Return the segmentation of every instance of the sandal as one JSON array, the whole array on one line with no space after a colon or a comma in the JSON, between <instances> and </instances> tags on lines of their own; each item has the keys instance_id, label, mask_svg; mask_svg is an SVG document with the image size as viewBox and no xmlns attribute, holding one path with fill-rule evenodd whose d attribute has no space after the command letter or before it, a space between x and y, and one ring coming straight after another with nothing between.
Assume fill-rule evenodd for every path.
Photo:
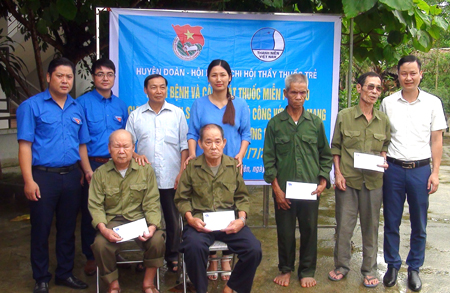
<instances>
[{"instance_id":1,"label":"sandal","mask_svg":"<svg viewBox=\"0 0 450 293\"><path fill-rule=\"evenodd\" d=\"M143 293L146 293L146 289L147 290L151 289L151 293L160 293L156 288L154 285L150 285L150 286L143 287L142 290Z\"/></svg>"},{"instance_id":2,"label":"sandal","mask_svg":"<svg viewBox=\"0 0 450 293\"><path fill-rule=\"evenodd\" d=\"M217 272L213 273L208 272L211 271L217 271L218 265L218 259L211 259L209 264L208 269L207 275L209 280L216 281L218 278L218 274ZM213 261L215 264L215 269L211 269L209 268L213 265ZM217 258L215 257L214 257L212 258Z\"/></svg>"},{"instance_id":3,"label":"sandal","mask_svg":"<svg viewBox=\"0 0 450 293\"><path fill-rule=\"evenodd\" d=\"M169 272L176 273L178 270L178 262L176 261L168 261L167 263L167 267Z\"/></svg>"},{"instance_id":4,"label":"sandal","mask_svg":"<svg viewBox=\"0 0 450 293\"><path fill-rule=\"evenodd\" d=\"M377 277L369 276L365 276L363 283L363 285L367 288L374 288L378 286L379 282L378 278ZM369 282L373 280L376 280L374 279L378 280L378 283L374 284L370 284Z\"/></svg>"},{"instance_id":5,"label":"sandal","mask_svg":"<svg viewBox=\"0 0 450 293\"><path fill-rule=\"evenodd\" d=\"M335 269L333 270L336 276L337 277L332 277L329 273L328 275L328 279L332 281L340 281L346 277L346 274L341 273L338 269ZM341 275L343 276L341 278L337 278L338 276L342 276Z\"/></svg>"},{"instance_id":6,"label":"sandal","mask_svg":"<svg viewBox=\"0 0 450 293\"><path fill-rule=\"evenodd\" d=\"M224 281L228 281L230 279L231 273L231 261L233 257L232 255L225 255L223 256L222 257L222 261L221 259L222 265L222 270L224 270L223 267L223 263L225 262L229 262L230 264L230 271L224 272L221 273L221 279Z\"/></svg>"}]
</instances>

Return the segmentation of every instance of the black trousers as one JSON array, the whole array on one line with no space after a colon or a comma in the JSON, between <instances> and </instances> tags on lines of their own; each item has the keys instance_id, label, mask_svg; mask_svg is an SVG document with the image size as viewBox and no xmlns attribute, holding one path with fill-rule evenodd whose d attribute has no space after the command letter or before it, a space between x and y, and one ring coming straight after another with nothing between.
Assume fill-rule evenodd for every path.
<instances>
[{"instance_id":1,"label":"black trousers","mask_svg":"<svg viewBox=\"0 0 450 293\"><path fill-rule=\"evenodd\" d=\"M88 209L88 205L89 185L85 179L84 186L82 186L81 202L80 206L81 214L81 239L82 251L88 260L94 260L94 255L91 249L91 246L93 243L97 232L92 225L92 218ZM90 164L93 171L94 171L103 164L92 160L89 160Z\"/></svg>"},{"instance_id":2,"label":"black trousers","mask_svg":"<svg viewBox=\"0 0 450 293\"><path fill-rule=\"evenodd\" d=\"M30 246L33 277L37 282L49 282L52 276L49 270L49 237L54 216L56 221L56 251L57 265L55 273L56 277L64 279L72 276L72 270L74 265L75 247L75 234L76 222L80 201L81 188L80 181L82 174L77 168L66 174L53 173L34 169L32 171L34 180L39 186L41 194L41 198L37 201L30 201L31 241Z\"/></svg>"},{"instance_id":3,"label":"black trousers","mask_svg":"<svg viewBox=\"0 0 450 293\"><path fill-rule=\"evenodd\" d=\"M173 189L159 189L161 206L163 211L165 223L166 223L166 246L165 259L167 262L171 262L178 261L178 254L180 242L181 226L179 218L179 213L174 203L174 198L176 190L172 188Z\"/></svg>"},{"instance_id":4,"label":"black trousers","mask_svg":"<svg viewBox=\"0 0 450 293\"><path fill-rule=\"evenodd\" d=\"M260 241L253 235L250 229L246 225L240 232L233 234L228 234L218 231L207 233L198 232L190 226L186 225L183 232L183 241L180 247L180 251L184 253L187 272L198 293L203 293L207 292L208 281L206 268L209 254L209 246L213 244L216 239L227 244L230 251L237 254L239 259L233 271L227 284L230 288L240 293L250 293L257 268L261 262L262 254Z\"/></svg>"}]
</instances>

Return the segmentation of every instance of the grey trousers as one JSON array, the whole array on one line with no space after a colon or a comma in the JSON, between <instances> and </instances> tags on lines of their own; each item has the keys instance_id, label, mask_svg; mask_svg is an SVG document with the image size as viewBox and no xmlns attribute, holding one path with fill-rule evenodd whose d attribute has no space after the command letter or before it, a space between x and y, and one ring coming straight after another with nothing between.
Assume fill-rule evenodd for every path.
<instances>
[{"instance_id":1,"label":"grey trousers","mask_svg":"<svg viewBox=\"0 0 450 293\"><path fill-rule=\"evenodd\" d=\"M99 267L100 277L106 284L110 284L112 281L117 280L119 276L116 261L116 256L117 252L120 248L121 243L111 243L99 232L98 232L93 244L91 246L97 266ZM135 240L137 244L145 249L144 256L144 267L155 267L157 268L163 266L164 262L165 244L165 233L160 230L156 230L153 236L144 243L137 239ZM121 218L119 219L115 218L106 225L107 228L111 229L117 226L131 222Z\"/></svg>"},{"instance_id":2,"label":"grey trousers","mask_svg":"<svg viewBox=\"0 0 450 293\"><path fill-rule=\"evenodd\" d=\"M378 234L380 211L382 200L382 188L372 190L368 190L363 183L362 189L358 190L347 186L346 191L335 189L335 197L336 203L335 210L335 214L337 225L337 234L334 253L335 268L345 275L350 270L351 248L351 240L357 220L359 214L362 235L363 253L363 260L361 268L362 275L366 276L368 275L375 276L377 265Z\"/></svg>"}]
</instances>

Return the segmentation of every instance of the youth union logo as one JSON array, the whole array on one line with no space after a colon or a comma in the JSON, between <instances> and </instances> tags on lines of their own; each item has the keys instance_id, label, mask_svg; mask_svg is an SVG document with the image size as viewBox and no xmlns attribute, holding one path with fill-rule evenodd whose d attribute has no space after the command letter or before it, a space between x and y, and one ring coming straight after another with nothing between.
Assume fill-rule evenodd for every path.
<instances>
[{"instance_id":1,"label":"youth union logo","mask_svg":"<svg viewBox=\"0 0 450 293\"><path fill-rule=\"evenodd\" d=\"M271 62L277 60L283 53L285 48L285 44L284 39L280 32L275 29L271 28L262 28L255 33L252 38L251 43L251 48L254 55L260 60L266 62Z\"/></svg>"},{"instance_id":2,"label":"youth union logo","mask_svg":"<svg viewBox=\"0 0 450 293\"><path fill-rule=\"evenodd\" d=\"M186 25L182 26L176 25L172 25L174 30L177 35L173 42L173 50L176 56L181 59L187 61L193 60L198 57L203 48L205 41L201 31L204 28L200 26L194 26Z\"/></svg>"}]
</instances>

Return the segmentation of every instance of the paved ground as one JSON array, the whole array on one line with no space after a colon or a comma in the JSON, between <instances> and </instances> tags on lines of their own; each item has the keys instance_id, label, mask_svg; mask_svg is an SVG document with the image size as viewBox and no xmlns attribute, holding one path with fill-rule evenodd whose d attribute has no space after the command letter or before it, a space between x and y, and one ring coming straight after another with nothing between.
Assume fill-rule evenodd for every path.
<instances>
[{"instance_id":1,"label":"paved ground","mask_svg":"<svg viewBox=\"0 0 450 293\"><path fill-rule=\"evenodd\" d=\"M262 243L263 253L263 260L257 272L252 292L258 293L267 292L380 292L410 292L406 283L406 266L402 266L397 286L386 288L381 284L375 289L366 289L362 284L362 277L359 271L361 260L361 236L358 226L353 237L354 245L350 273L342 282L332 282L327 279L327 274L333 267L334 229L326 228L319 229L319 238L318 261L316 276L318 283L316 287L307 289L301 288L299 282L293 278L290 286L284 289L271 282L278 272L277 267L278 262L275 228L254 228L253 232ZM0 238L0 292L31 292L34 285L29 260L29 237L30 225L28 220L16 221L10 220L26 215L28 211L27 202L20 193L21 187L16 190L0 190L0 230L3 234ZM441 184L438 192L430 197L426 260L421 272L423 287L422 292L439 293L450 292L450 201L450 154L449 147L445 147L443 165L441 169ZM95 292L95 277L86 277L83 273L84 258L78 241L74 274L89 284L89 288L81 291L67 289L50 283L50 293L70 292ZM135 273L134 269L120 269L120 280L124 292L140 292L143 273ZM250 187L252 207L249 224L255 226L262 226L262 187ZM320 225L334 224L334 200L333 191L329 190L322 196L320 211ZM409 217L406 204L401 229L401 256L405 260L409 247ZM162 268L161 273L161 292L171 292L176 284L176 276ZM383 218L380 223L378 260L379 266L379 276L382 277L386 269L382 252L383 230ZM51 265L50 272L55 270L54 247L54 229L50 239ZM221 292L224 281L210 282L210 293ZM273 205L271 205L269 224L274 225ZM4 181L12 180L12 175L5 173ZM446 139L446 145L449 145L450 140ZM79 241L79 233L76 240Z\"/></svg>"}]
</instances>

